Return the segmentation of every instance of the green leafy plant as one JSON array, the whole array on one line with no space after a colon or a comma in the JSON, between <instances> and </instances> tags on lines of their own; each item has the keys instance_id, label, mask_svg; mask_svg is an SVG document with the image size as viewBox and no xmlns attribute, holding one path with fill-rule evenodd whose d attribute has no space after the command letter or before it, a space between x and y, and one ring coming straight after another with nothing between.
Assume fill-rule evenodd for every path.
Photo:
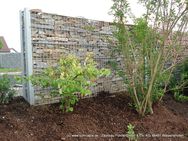
<instances>
[{"instance_id":1,"label":"green leafy plant","mask_svg":"<svg viewBox=\"0 0 188 141\"><path fill-rule=\"evenodd\" d=\"M15 91L11 89L11 85L10 80L7 75L3 75L0 79L0 103L3 104L8 103L13 97L15 93Z\"/></svg>"},{"instance_id":2,"label":"green leafy plant","mask_svg":"<svg viewBox=\"0 0 188 141\"><path fill-rule=\"evenodd\" d=\"M130 141L137 141L137 136L134 131L134 126L131 124L130 123L127 127L127 136L129 140Z\"/></svg>"},{"instance_id":3,"label":"green leafy plant","mask_svg":"<svg viewBox=\"0 0 188 141\"><path fill-rule=\"evenodd\" d=\"M175 100L176 100L180 102L188 102L188 96L184 95L179 91L174 91L174 96Z\"/></svg>"},{"instance_id":4,"label":"green leafy plant","mask_svg":"<svg viewBox=\"0 0 188 141\"><path fill-rule=\"evenodd\" d=\"M93 61L91 52L90 54L89 52L84 59L79 59L73 55L63 56L60 60L57 66L47 68L42 74L38 75L32 75L30 79L33 84L34 85L38 85L44 87L50 87L54 90L52 94L56 96L61 96L61 107L64 111L69 112L73 111L73 107L78 100L78 98L77 94L81 94L79 95L84 96L90 94L91 94L91 92L90 87L95 84L94 83L96 79L100 77L109 75L110 71L107 69L97 69L97 65L95 61Z\"/></svg>"},{"instance_id":5,"label":"green leafy plant","mask_svg":"<svg viewBox=\"0 0 188 141\"><path fill-rule=\"evenodd\" d=\"M113 36L117 39L117 49L115 49L123 55L124 68L116 68L121 75L120 75L124 80L131 98L132 98L135 108L138 113L143 116L148 113L153 114L153 103L160 101L167 90L167 87L169 84L172 73L176 66L178 61L178 56L180 56L181 52L184 48L181 45L182 38L186 32L187 24L188 10L186 1L168 0L160 0L157 2L154 0L139 0L146 10L146 12L143 16L139 18L135 18L134 16L130 15L131 11L128 2L125 0L113 0L114 4L113 4L111 12L115 17L114 23L116 27L116 31ZM132 26L127 26L127 21L131 19L135 24Z\"/></svg>"},{"instance_id":6,"label":"green leafy plant","mask_svg":"<svg viewBox=\"0 0 188 141\"><path fill-rule=\"evenodd\" d=\"M188 101L188 95L186 95L188 90L188 59L185 59L185 60L178 64L172 76L171 81L169 85L169 89L174 95L175 100L182 102L184 102Z\"/></svg>"},{"instance_id":7,"label":"green leafy plant","mask_svg":"<svg viewBox=\"0 0 188 141\"><path fill-rule=\"evenodd\" d=\"M3 45L1 41L0 42L0 50L3 46Z\"/></svg>"}]
</instances>

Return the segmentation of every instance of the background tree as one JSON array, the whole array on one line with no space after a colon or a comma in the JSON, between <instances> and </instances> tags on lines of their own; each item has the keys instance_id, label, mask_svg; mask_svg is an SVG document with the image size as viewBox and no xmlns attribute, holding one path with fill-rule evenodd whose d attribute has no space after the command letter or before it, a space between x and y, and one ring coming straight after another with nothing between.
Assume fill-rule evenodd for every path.
<instances>
[{"instance_id":1,"label":"background tree","mask_svg":"<svg viewBox=\"0 0 188 141\"><path fill-rule=\"evenodd\" d=\"M3 46L3 45L1 41L0 42L0 50Z\"/></svg>"}]
</instances>

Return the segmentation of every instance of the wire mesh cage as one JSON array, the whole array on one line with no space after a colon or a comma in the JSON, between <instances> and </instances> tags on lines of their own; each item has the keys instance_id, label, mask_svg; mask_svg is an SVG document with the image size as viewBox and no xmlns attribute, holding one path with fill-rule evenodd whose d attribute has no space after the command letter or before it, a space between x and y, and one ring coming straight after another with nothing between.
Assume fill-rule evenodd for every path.
<instances>
[{"instance_id":1,"label":"wire mesh cage","mask_svg":"<svg viewBox=\"0 0 188 141\"><path fill-rule=\"evenodd\" d=\"M53 14L45 13L40 10L30 10L26 9L23 11L21 11L21 22L22 44L23 60L24 75L27 76L34 74L39 74L46 68L53 65L56 65L63 54L73 54L80 58L81 58L88 52L94 52L94 58L97 63L99 68L109 68L109 60L113 59L111 56L112 49L114 45L108 41L110 40L114 40L113 35L114 27L112 23L108 22L91 20L82 18L69 17ZM32 105L41 104L51 103L58 100L57 96L55 98L51 96L48 89L42 89L38 87L34 87L28 82L25 86L25 91L24 89L25 97ZM97 81L95 87L91 88L93 94L96 94L102 91L106 91L112 93L126 90L122 81L114 72L109 77L101 78ZM121 60L121 55L114 59L119 60L119 64L122 65Z\"/></svg>"}]
</instances>

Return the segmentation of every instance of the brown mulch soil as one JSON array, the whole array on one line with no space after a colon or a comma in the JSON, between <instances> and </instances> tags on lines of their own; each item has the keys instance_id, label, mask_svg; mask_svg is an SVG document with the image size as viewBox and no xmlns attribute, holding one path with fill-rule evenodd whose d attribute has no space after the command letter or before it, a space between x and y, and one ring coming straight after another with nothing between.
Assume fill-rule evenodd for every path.
<instances>
[{"instance_id":1,"label":"brown mulch soil","mask_svg":"<svg viewBox=\"0 0 188 141\"><path fill-rule=\"evenodd\" d=\"M14 99L9 105L0 105L0 141L62 141L60 140L77 141L124 141L129 140L125 137L127 130L127 125L130 123L135 126L135 131L139 137L139 140L163 141L184 141L188 140L188 103L179 103L173 100L172 95L166 95L164 99L161 103L154 106L154 115L149 115L143 118L140 118L135 111L128 106L129 100L127 97L120 95L110 97L103 95L99 95L98 97L85 99L81 100L75 107L74 112L70 113L63 113L59 108L59 104L46 105L40 106L30 106L23 100L25 99L19 97ZM150 137L155 136L157 137Z\"/></svg>"}]
</instances>

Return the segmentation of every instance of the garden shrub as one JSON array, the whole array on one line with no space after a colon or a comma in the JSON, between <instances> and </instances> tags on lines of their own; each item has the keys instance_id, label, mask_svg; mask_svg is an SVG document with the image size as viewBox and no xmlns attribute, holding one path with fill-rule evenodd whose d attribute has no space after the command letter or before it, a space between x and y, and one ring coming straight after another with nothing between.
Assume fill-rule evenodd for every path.
<instances>
[{"instance_id":1,"label":"garden shrub","mask_svg":"<svg viewBox=\"0 0 188 141\"><path fill-rule=\"evenodd\" d=\"M0 103L3 104L8 103L13 97L15 93L15 91L11 89L11 84L10 80L7 75L2 75L4 76L0 77Z\"/></svg>"},{"instance_id":2,"label":"garden shrub","mask_svg":"<svg viewBox=\"0 0 188 141\"><path fill-rule=\"evenodd\" d=\"M97 69L97 65L95 61L93 61L92 57L92 53L90 53L86 55L84 59L79 59L73 55L71 55L63 56L60 60L57 66L46 68L43 73L39 75L32 75L30 79L34 86L35 85L45 87L49 87L53 88L52 95L61 97L61 109L64 111L68 112L73 111L73 107L78 100L77 94L79 94L83 96L90 94L91 94L90 86L94 85L95 80L100 77L109 75L110 71L107 69Z\"/></svg>"},{"instance_id":3,"label":"garden shrub","mask_svg":"<svg viewBox=\"0 0 188 141\"><path fill-rule=\"evenodd\" d=\"M169 89L174 95L174 97L177 101L184 102L188 101L188 58L185 59L185 60L178 64L176 68L173 73L169 87Z\"/></svg>"},{"instance_id":4,"label":"garden shrub","mask_svg":"<svg viewBox=\"0 0 188 141\"><path fill-rule=\"evenodd\" d=\"M153 103L160 101L167 90L173 70L177 64L178 58L184 48L181 44L181 40L184 35L186 31L188 22L187 18L188 14L188 7L186 1L168 0L156 2L155 0L138 0L144 7L147 11L141 17L137 18L132 14L129 4L126 0L113 0L113 5L111 9L111 12L114 17L114 24L116 27L116 31L114 32L114 36L117 40L117 45L115 50L119 51L123 55L124 68L116 68L120 74L126 84L127 88L136 110L139 114L143 116L148 113L153 114ZM134 25L130 27L127 22L129 20L133 20ZM171 65L167 66L168 62Z\"/></svg>"}]
</instances>

